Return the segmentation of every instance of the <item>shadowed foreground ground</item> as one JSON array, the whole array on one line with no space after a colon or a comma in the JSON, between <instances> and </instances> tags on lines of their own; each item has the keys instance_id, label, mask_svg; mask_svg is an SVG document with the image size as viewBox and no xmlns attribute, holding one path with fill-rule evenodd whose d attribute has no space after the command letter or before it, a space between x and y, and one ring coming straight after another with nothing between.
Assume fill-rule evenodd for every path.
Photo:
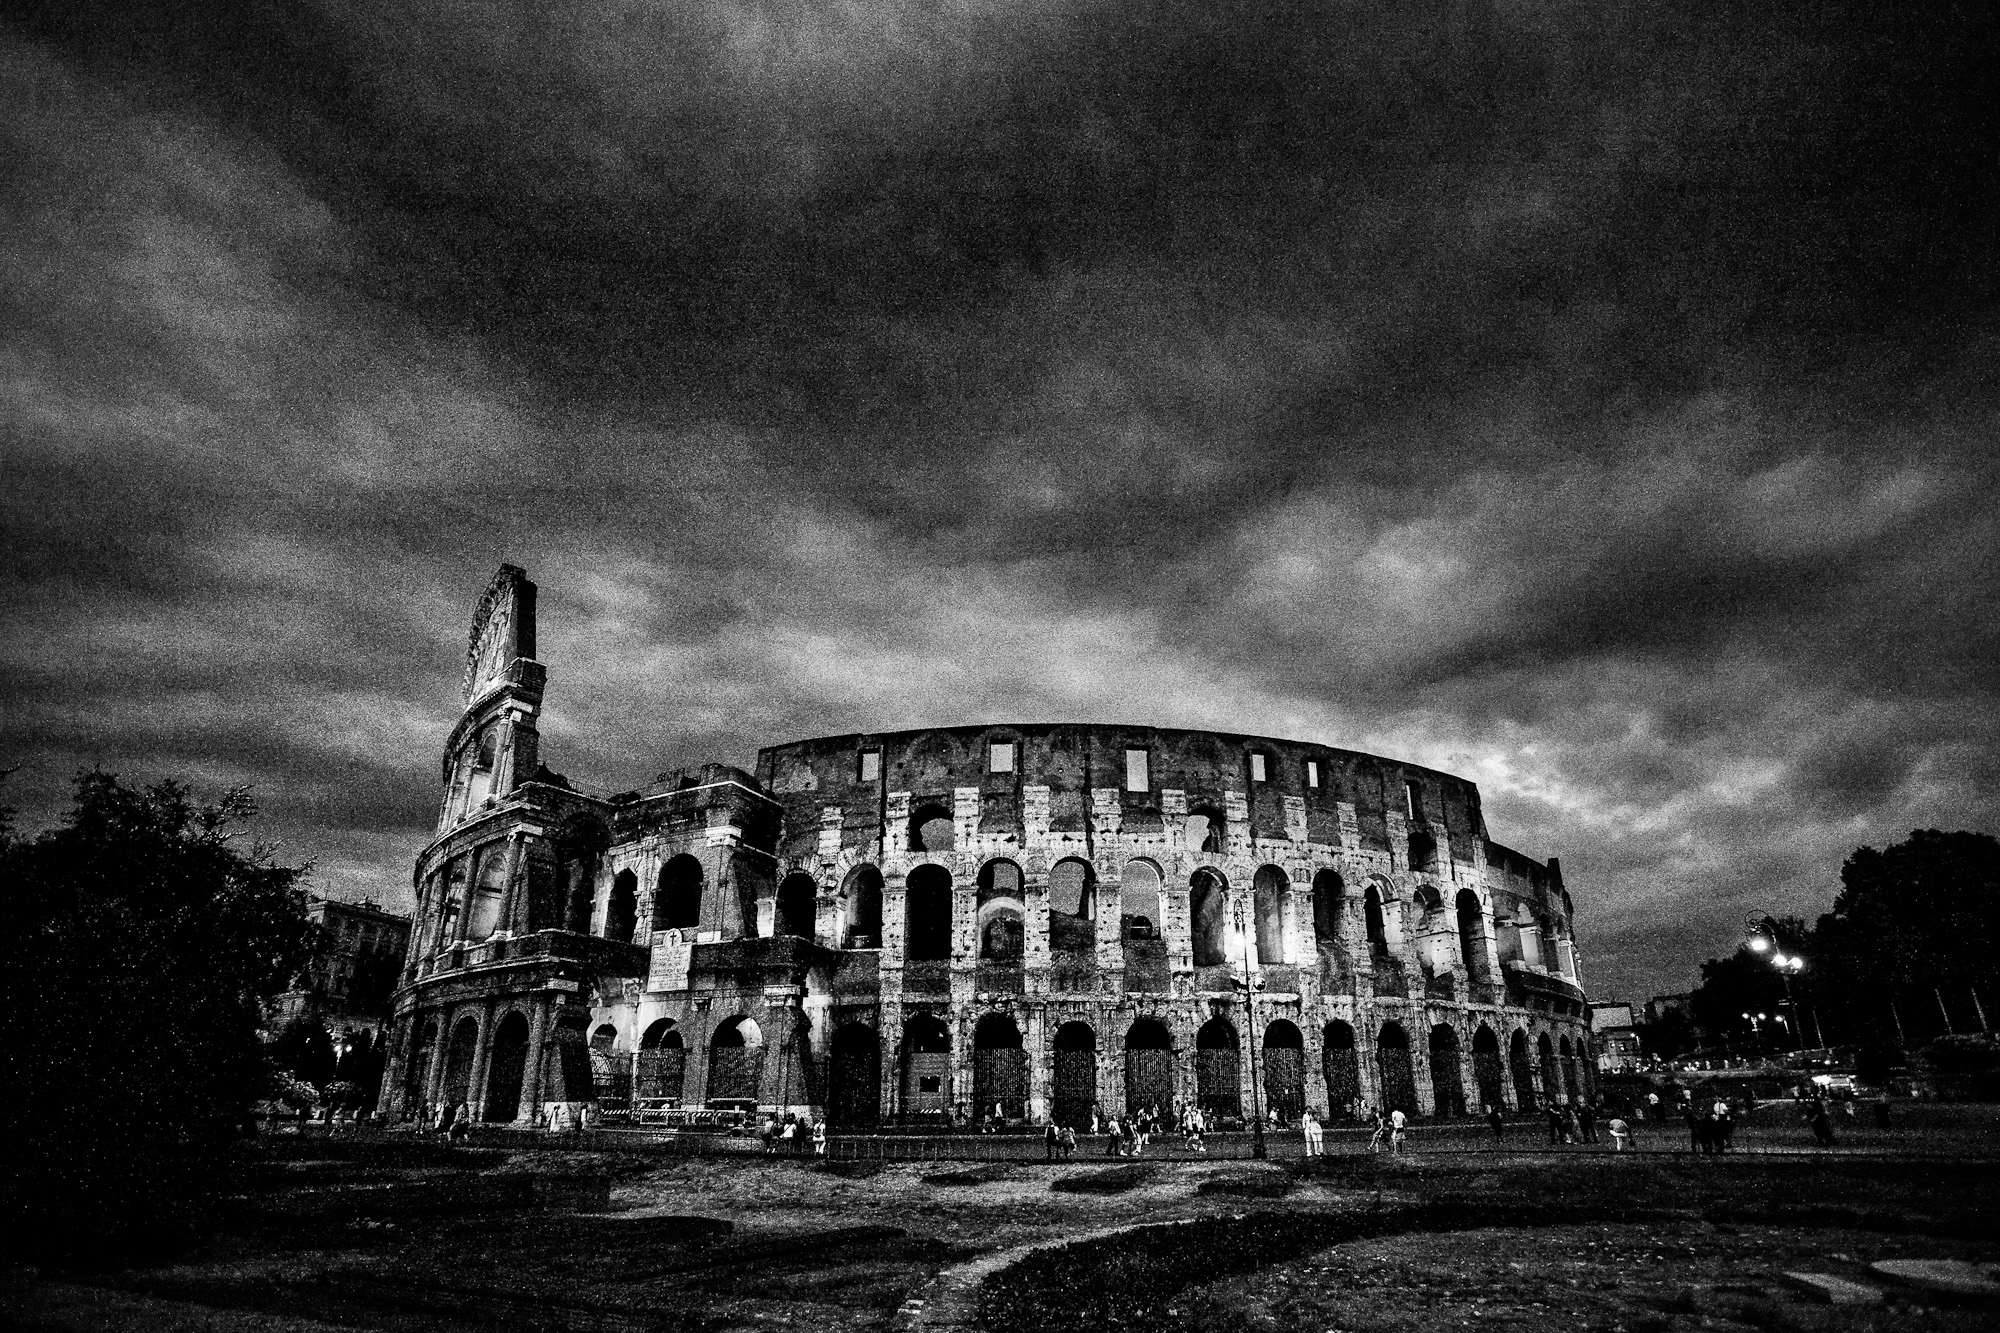
<instances>
[{"instance_id":1,"label":"shadowed foreground ground","mask_svg":"<svg viewBox=\"0 0 2000 1333\"><path fill-rule=\"evenodd\" d=\"M18 1327L51 1330L563 1329L875 1329L942 1320L957 1271L996 1252L1156 1221L1278 1212L1321 1218L1427 1205L1451 1230L1338 1244L1241 1277L1179 1268L1155 1313L1172 1326L1399 1333L1467 1327L1547 1327L1650 1333L1686 1328L1988 1328L2000 1313L1901 1293L1859 1312L1807 1304L1781 1274L1791 1268L1857 1275L1879 1257L2000 1258L2000 1142L1989 1107L1829 1154L1783 1150L1716 1159L1669 1153L1545 1152L1525 1133L1499 1151L1417 1151L1401 1160L1340 1151L1308 1171L1293 1161L1150 1161L1130 1170L1082 1156L1074 1163L846 1163L827 1169L757 1158L672 1158L490 1147L455 1150L397 1142L269 1141L235 1190L232 1221L203 1252L165 1268L7 1274L6 1306ZM608 1209L574 1211L592 1191L508 1192L523 1176L559 1184L611 1175ZM1507 1214L1555 1208L1585 1219L1555 1227L1508 1225ZM457 1199L456 1210L423 1217L407 1205L420 1198Z\"/></svg>"}]
</instances>

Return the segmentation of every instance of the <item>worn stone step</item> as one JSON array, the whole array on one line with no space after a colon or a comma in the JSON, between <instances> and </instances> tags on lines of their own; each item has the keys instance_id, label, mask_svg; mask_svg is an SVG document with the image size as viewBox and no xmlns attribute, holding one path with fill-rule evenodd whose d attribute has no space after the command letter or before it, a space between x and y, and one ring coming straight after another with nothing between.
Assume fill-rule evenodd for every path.
<instances>
[{"instance_id":1,"label":"worn stone step","mask_svg":"<svg viewBox=\"0 0 2000 1333\"><path fill-rule=\"evenodd\" d=\"M1963 1298L2000 1300L2000 1266L1945 1259L1896 1259L1878 1261L1869 1265L1873 1271L1928 1292Z\"/></svg>"},{"instance_id":2,"label":"worn stone step","mask_svg":"<svg viewBox=\"0 0 2000 1333\"><path fill-rule=\"evenodd\" d=\"M1880 1288L1831 1274L1799 1271L1786 1271L1781 1275L1810 1299L1834 1305L1859 1305L1880 1303L1884 1297Z\"/></svg>"}]
</instances>

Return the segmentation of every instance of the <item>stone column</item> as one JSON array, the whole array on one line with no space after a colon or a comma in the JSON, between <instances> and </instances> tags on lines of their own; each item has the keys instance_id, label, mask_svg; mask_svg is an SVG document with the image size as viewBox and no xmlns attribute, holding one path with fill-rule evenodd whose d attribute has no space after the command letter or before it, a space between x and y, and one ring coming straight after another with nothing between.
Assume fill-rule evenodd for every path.
<instances>
[{"instance_id":1,"label":"stone column","mask_svg":"<svg viewBox=\"0 0 2000 1333\"><path fill-rule=\"evenodd\" d=\"M483 1119L484 1106L488 1081L491 1038L495 1020L493 1005L489 1002L479 1008L480 1021L473 1056L467 1098L471 1106L470 1117L475 1122Z\"/></svg>"},{"instance_id":2,"label":"stone column","mask_svg":"<svg viewBox=\"0 0 2000 1333\"><path fill-rule=\"evenodd\" d=\"M544 1084L544 1067L552 1005L548 997L536 998L531 1011L529 1040L523 1075L523 1085L517 1121L531 1123L541 1110Z\"/></svg>"},{"instance_id":3,"label":"stone column","mask_svg":"<svg viewBox=\"0 0 2000 1333\"><path fill-rule=\"evenodd\" d=\"M1033 1003L1027 1006L1023 1015L1023 1046L1027 1061L1027 1115L1032 1123L1041 1123L1050 1117L1052 1103L1051 1088L1053 1052L1052 1045L1053 1035L1048 1024L1045 1004Z\"/></svg>"},{"instance_id":4,"label":"stone column","mask_svg":"<svg viewBox=\"0 0 2000 1333\"><path fill-rule=\"evenodd\" d=\"M429 1067L425 1075L424 1095L426 1103L435 1104L442 1096L442 1088L450 1044L452 1012L448 1010L440 1010L437 1014L439 1033L433 1047Z\"/></svg>"},{"instance_id":5,"label":"stone column","mask_svg":"<svg viewBox=\"0 0 2000 1333\"><path fill-rule=\"evenodd\" d=\"M508 864L505 890L497 919L496 933L504 932L510 936L520 931L523 921L517 921L517 916L524 917L523 868L526 837L525 833L517 831L509 835Z\"/></svg>"}]
</instances>

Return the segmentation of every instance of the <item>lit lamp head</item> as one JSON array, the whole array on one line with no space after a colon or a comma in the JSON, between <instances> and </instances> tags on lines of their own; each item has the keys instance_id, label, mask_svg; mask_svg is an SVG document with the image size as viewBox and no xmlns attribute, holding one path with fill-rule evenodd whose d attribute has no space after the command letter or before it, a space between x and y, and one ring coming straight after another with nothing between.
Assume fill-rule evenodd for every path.
<instances>
[{"instance_id":1,"label":"lit lamp head","mask_svg":"<svg viewBox=\"0 0 2000 1333\"><path fill-rule=\"evenodd\" d=\"M1770 941L1763 934L1753 934L1748 941L1748 946L1753 952L1762 953L1767 952L1771 947Z\"/></svg>"}]
</instances>

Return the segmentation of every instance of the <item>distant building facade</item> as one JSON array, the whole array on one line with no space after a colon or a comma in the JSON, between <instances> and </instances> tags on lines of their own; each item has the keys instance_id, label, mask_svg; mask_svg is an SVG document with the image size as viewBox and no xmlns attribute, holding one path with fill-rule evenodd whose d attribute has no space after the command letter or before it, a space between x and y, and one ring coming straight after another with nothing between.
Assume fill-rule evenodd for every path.
<instances>
[{"instance_id":1,"label":"distant building facade","mask_svg":"<svg viewBox=\"0 0 2000 1333\"><path fill-rule=\"evenodd\" d=\"M535 585L505 566L480 601L468 646L463 713L445 745L437 834L416 860L417 917L398 992L384 1107L393 1116L428 1104L465 1102L485 1121L526 1123L590 1105L797 1111L852 1126L981 1114L1079 1124L1091 1114L1197 1102L1227 1120L1266 1109L1343 1116L1367 1105L1441 1116L1583 1096L1594 1077L1572 904L1557 861L1537 862L1488 838L1475 784L1431 769L1321 745L1224 733L1085 724L997 724L808 739L762 749L754 773L714 764L617 795L587 795L542 765L537 725L547 673L534 656Z\"/></svg>"},{"instance_id":2,"label":"distant building facade","mask_svg":"<svg viewBox=\"0 0 2000 1333\"><path fill-rule=\"evenodd\" d=\"M1592 1003L1589 1007L1598 1071L1605 1074L1637 1072L1643 1065L1642 1050L1632 1005L1625 1001Z\"/></svg>"},{"instance_id":3,"label":"distant building facade","mask_svg":"<svg viewBox=\"0 0 2000 1333\"><path fill-rule=\"evenodd\" d=\"M281 1026L297 1018L319 1020L336 1039L368 1033L372 1040L390 1020L392 997L402 961L409 949L412 918L385 910L372 900L353 902L315 896L308 902L307 917L322 930L324 945L295 989L277 996L273 1012L274 1026Z\"/></svg>"}]
</instances>

